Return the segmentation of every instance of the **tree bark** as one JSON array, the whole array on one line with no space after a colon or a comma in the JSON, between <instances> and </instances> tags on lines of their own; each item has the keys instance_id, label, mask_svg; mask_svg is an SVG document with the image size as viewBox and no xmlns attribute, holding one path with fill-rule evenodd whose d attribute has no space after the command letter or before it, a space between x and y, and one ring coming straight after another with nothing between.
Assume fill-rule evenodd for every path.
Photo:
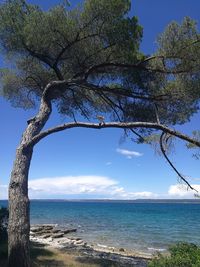
<instances>
[{"instance_id":1,"label":"tree bark","mask_svg":"<svg viewBox=\"0 0 200 267\"><path fill-rule=\"evenodd\" d=\"M30 260L29 235L30 227L29 210L28 187L28 173L31 160L32 156L32 148L23 148L23 145L20 145L18 149L17 148L16 158L11 176L9 188L9 212L8 243L8 263L9 267L30 267Z\"/></svg>"},{"instance_id":2,"label":"tree bark","mask_svg":"<svg viewBox=\"0 0 200 267\"><path fill-rule=\"evenodd\" d=\"M30 267L30 251L29 242L30 220L30 211L28 193L28 176L33 150L34 144L31 144L32 138L39 133L44 126L49 117L51 113L51 101L48 101L44 96L41 101L40 109L37 115L33 118L28 121L28 125L22 137L21 143L17 149L16 154L16 158L14 163L9 186L9 214L8 237L8 267Z\"/></svg>"}]
</instances>

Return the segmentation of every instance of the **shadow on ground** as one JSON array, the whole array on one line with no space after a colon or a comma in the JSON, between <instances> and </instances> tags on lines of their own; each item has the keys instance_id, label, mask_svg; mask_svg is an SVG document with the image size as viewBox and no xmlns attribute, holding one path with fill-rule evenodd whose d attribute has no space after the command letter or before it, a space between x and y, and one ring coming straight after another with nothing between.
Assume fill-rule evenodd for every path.
<instances>
[{"instance_id":1,"label":"shadow on ground","mask_svg":"<svg viewBox=\"0 0 200 267\"><path fill-rule=\"evenodd\" d=\"M123 266L118 263L114 263L113 261L105 259L99 259L84 257L80 257L76 258L77 262L81 263L82 264L86 264L83 266L90 266L107 267L121 267Z\"/></svg>"},{"instance_id":2,"label":"shadow on ground","mask_svg":"<svg viewBox=\"0 0 200 267\"><path fill-rule=\"evenodd\" d=\"M59 260L55 259L55 254L51 251L45 248L46 247L42 244L35 243L31 243L31 267L46 267L50 266L61 267L66 267L66 264L61 260Z\"/></svg>"},{"instance_id":3,"label":"shadow on ground","mask_svg":"<svg viewBox=\"0 0 200 267\"><path fill-rule=\"evenodd\" d=\"M46 249L45 245L33 242L31 242L31 267L120 267L123 265L116 264L112 261L105 259L100 259L79 255L65 251L66 252L62 252L57 250L51 249ZM7 267L7 244L1 244L0 253L0 267Z\"/></svg>"}]
</instances>

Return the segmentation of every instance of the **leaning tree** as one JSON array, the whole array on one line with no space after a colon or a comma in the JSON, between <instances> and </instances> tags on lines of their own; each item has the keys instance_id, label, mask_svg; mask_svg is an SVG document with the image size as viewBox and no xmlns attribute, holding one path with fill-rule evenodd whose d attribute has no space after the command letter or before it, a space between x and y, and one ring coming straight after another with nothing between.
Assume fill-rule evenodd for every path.
<instances>
[{"instance_id":1,"label":"leaning tree","mask_svg":"<svg viewBox=\"0 0 200 267\"><path fill-rule=\"evenodd\" d=\"M14 163L9 186L9 267L30 267L29 246L29 232L30 228L29 215L28 182L28 174L34 146L42 139L51 134L75 127L83 127L100 129L111 127L124 129L137 137L137 142L150 142L157 140L166 159L171 164L166 152L173 136L183 140L192 147L200 147L200 142L198 135L190 137L174 129L174 125L186 123L199 108L200 86L199 80L200 60L200 37L197 31L195 23L189 18L185 18L181 25L174 22L169 25L164 33L159 37L157 52L153 55L145 55L139 51L139 46L142 36L142 29L136 18L129 15L131 0L85 0L83 4L71 9L64 4L60 4L47 11L21 0L6 0L0 7L0 41L1 53L12 63L8 69L1 69L1 94L15 106L22 107L26 109L35 107L40 109L35 117L29 119L16 153L16 158ZM52 107L71 121L46 130L42 130L52 113ZM101 121L98 123L93 123L97 116ZM180 177L185 178L175 169Z\"/></svg>"}]
</instances>

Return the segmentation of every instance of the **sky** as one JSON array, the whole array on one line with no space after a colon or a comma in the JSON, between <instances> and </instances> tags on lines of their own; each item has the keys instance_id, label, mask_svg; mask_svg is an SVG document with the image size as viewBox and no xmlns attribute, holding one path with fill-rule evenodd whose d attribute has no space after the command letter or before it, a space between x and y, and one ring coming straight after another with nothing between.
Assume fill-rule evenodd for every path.
<instances>
[{"instance_id":1,"label":"sky","mask_svg":"<svg viewBox=\"0 0 200 267\"><path fill-rule=\"evenodd\" d=\"M155 153L151 146L133 143L130 136L122 141L123 132L119 129L106 129L96 130L79 128L72 129L49 136L35 146L29 174L29 196L32 200L37 198L60 199L126 199L149 198L192 198L194 193L186 190L185 186L179 184L177 176L164 159ZM200 1L196 0L132 0L132 7L131 14L138 16L139 22L144 28L143 40L141 46L142 51L150 54L156 50L156 38L172 20L181 22L184 16L190 16L198 22L199 18ZM0 123L1 127L0 136L0 199L7 199L7 189L17 146L29 118L36 114L36 110L25 111L13 107L0 97ZM192 155L193 151L188 150L183 142L177 141L173 152L169 157L182 174L186 175L190 183L200 190L200 164ZM200 114L196 114L189 123L175 128L189 134L194 130L199 128ZM56 0L30 0L31 3L39 4L45 9L60 2ZM55 109L47 126L53 126L65 122L64 118L60 118ZM76 5L77 1L70 0L71 6ZM0 66L6 65L4 61L0 58Z\"/></svg>"}]
</instances>

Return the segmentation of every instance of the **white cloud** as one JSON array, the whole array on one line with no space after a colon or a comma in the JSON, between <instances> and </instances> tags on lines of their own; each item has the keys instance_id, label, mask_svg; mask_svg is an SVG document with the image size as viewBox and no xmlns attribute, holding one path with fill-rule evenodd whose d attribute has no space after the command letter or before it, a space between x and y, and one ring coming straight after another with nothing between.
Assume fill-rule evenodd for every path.
<instances>
[{"instance_id":1,"label":"white cloud","mask_svg":"<svg viewBox=\"0 0 200 267\"><path fill-rule=\"evenodd\" d=\"M41 194L46 195L46 194L59 195L63 195L84 194L84 193L91 194L102 194L110 191L112 187L116 185L117 183L116 181L104 176L69 176L65 177L44 178L33 180L29 180L29 188L31 195L37 192L41 195Z\"/></svg>"},{"instance_id":2,"label":"white cloud","mask_svg":"<svg viewBox=\"0 0 200 267\"><path fill-rule=\"evenodd\" d=\"M0 185L0 199L3 199L1 200L6 199L8 198L8 186L6 185Z\"/></svg>"},{"instance_id":3,"label":"white cloud","mask_svg":"<svg viewBox=\"0 0 200 267\"><path fill-rule=\"evenodd\" d=\"M153 193L153 192L146 191L138 192L130 192L124 191L126 190L122 187L116 187L114 191L112 193L115 197L116 199L118 195L122 199L136 199L141 198L139 199L148 198L157 198L158 196L158 195Z\"/></svg>"},{"instance_id":4,"label":"white cloud","mask_svg":"<svg viewBox=\"0 0 200 267\"><path fill-rule=\"evenodd\" d=\"M80 195L86 197L116 199L134 199L171 198L175 199L178 198L194 198L194 191L188 190L187 185L181 184L175 184L170 186L167 194L160 195L149 191L145 191L133 192L128 191L115 180L111 178L103 176L68 176L64 177L60 177L44 178L32 180L29 181L29 197L33 199L34 198L59 198L59 196L68 198ZM0 185L0 199L7 199L8 195L8 185ZM192 184L193 187L200 193L200 184Z\"/></svg>"},{"instance_id":5,"label":"white cloud","mask_svg":"<svg viewBox=\"0 0 200 267\"><path fill-rule=\"evenodd\" d=\"M29 192L30 198L48 198L59 197L59 195L68 197L71 195L75 195L84 194L92 196L95 198L97 197L101 198L102 196L107 198L114 199L125 199L148 198L154 198L158 196L151 192L127 192L123 187L119 185L118 181L115 180L108 177L100 176L68 176L66 177L43 178L29 181Z\"/></svg>"},{"instance_id":6,"label":"white cloud","mask_svg":"<svg viewBox=\"0 0 200 267\"><path fill-rule=\"evenodd\" d=\"M168 194L169 196L175 198L175 197L184 198L193 198L194 196L195 191L194 191L190 189L188 189L188 186L184 184L175 184L177 185L172 185L169 187ZM198 184L192 184L191 186L194 188L199 192L200 192L200 185Z\"/></svg>"},{"instance_id":7,"label":"white cloud","mask_svg":"<svg viewBox=\"0 0 200 267\"><path fill-rule=\"evenodd\" d=\"M117 150L116 148L116 152L117 152L125 156L129 159L131 159L133 157L139 157L143 155L142 153L134 151L123 149L118 148Z\"/></svg>"},{"instance_id":8,"label":"white cloud","mask_svg":"<svg viewBox=\"0 0 200 267\"><path fill-rule=\"evenodd\" d=\"M29 180L29 197L33 199L34 198L59 198L59 196L63 197L70 198L70 195L74 196L79 194L97 198L105 197L109 199L126 199L149 198L154 198L158 196L150 192L127 192L124 187L120 186L118 181L104 176L65 176L67 177L62 177L42 178L33 180ZM0 199L7 199L7 195L8 185L0 185Z\"/></svg>"}]
</instances>

